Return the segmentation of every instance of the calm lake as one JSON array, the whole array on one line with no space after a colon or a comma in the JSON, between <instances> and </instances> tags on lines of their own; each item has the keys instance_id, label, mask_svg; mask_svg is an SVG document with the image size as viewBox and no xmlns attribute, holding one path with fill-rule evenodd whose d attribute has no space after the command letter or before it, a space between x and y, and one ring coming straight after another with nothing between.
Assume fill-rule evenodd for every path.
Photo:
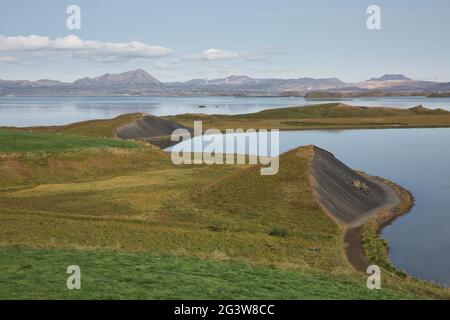
<instances>
[{"instance_id":1,"label":"calm lake","mask_svg":"<svg viewBox=\"0 0 450 320\"><path fill-rule=\"evenodd\" d=\"M351 167L375 175L387 178L403 186L414 194L416 203L411 212L395 220L393 224L384 229L382 235L389 241L391 262L396 266L415 276L431 281L436 281L450 286L450 148L448 148L450 140L450 129L377 129L371 130L318 131L280 131L280 154L298 146L313 144L330 151L339 159ZM182 144L190 149L192 139L171 148L178 149ZM203 142L205 146L211 142Z\"/></svg>"},{"instance_id":2,"label":"calm lake","mask_svg":"<svg viewBox=\"0 0 450 320\"><path fill-rule=\"evenodd\" d=\"M373 106L413 107L421 104L430 108L440 108L450 110L450 98L402 97L367 98L335 100L307 100L297 97L6 97L2 96L0 100L0 126L15 126L58 125L91 119L110 118L126 113L143 112L159 116L187 113L228 114L235 114L250 113L268 109L339 101L350 105Z\"/></svg>"}]
</instances>

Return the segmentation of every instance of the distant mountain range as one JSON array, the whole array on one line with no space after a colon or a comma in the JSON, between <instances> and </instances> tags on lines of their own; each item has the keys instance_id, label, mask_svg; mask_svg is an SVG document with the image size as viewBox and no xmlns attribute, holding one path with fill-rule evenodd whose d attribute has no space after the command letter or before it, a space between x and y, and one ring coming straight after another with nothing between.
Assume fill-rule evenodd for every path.
<instances>
[{"instance_id":1,"label":"distant mountain range","mask_svg":"<svg viewBox=\"0 0 450 320\"><path fill-rule=\"evenodd\" d=\"M346 83L336 78L328 78L318 79L310 78L282 79L272 78L262 79L233 75L229 77L209 80L205 79L195 79L183 82L161 82L142 69L139 69L118 74L107 74L93 78L82 78L70 83L46 79L34 81L20 80L0 80L0 95L49 96L58 96L69 95L82 96L105 95L223 95L248 96L286 96L295 95L302 96L307 95L326 98L328 94L332 96L337 94L343 96L372 95L388 95L439 94L443 92L450 92L450 82L444 83L429 81L416 81L400 74L389 74L358 83Z\"/></svg>"}]
</instances>

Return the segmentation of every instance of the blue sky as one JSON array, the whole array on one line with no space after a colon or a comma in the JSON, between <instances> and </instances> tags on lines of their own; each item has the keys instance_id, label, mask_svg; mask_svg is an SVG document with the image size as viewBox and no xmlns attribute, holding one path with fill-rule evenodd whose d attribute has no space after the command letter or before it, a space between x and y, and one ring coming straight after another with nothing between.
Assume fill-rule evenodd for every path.
<instances>
[{"instance_id":1,"label":"blue sky","mask_svg":"<svg viewBox=\"0 0 450 320\"><path fill-rule=\"evenodd\" d=\"M35 79L47 78L70 81L81 77L120 72L141 67L162 81L223 77L233 74L264 78L337 77L345 81L360 81L387 73L403 73L416 79L450 81L450 0L411 1L357 0L338 1L334 0L271 0L167 0L163 1L49 0L32 1L16 0L2 0L0 7L0 79ZM366 28L366 8L373 3L381 7L382 30L371 31ZM66 29L66 7L76 3L81 9L81 30Z\"/></svg>"}]
</instances>

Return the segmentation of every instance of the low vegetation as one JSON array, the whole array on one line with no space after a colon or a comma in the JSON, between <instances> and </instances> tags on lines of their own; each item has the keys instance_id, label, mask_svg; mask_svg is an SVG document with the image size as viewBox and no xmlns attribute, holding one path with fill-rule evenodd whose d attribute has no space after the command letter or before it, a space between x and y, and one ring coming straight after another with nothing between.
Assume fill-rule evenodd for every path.
<instances>
[{"instance_id":1,"label":"low vegetation","mask_svg":"<svg viewBox=\"0 0 450 320\"><path fill-rule=\"evenodd\" d=\"M151 146L138 142L99 138L57 134L39 133L23 131L1 129L0 134L0 189L5 188L34 185L47 183L77 182L111 178L118 175L130 174L154 167L169 167L168 156L156 147Z\"/></svg>"},{"instance_id":2,"label":"low vegetation","mask_svg":"<svg viewBox=\"0 0 450 320\"><path fill-rule=\"evenodd\" d=\"M0 130L0 152L6 153L25 152L36 152L40 151L49 152L67 151L68 150L92 148L125 148L129 149L143 147L134 142L111 139L104 139L92 137L71 136L59 134L51 134L9 130Z\"/></svg>"},{"instance_id":3,"label":"low vegetation","mask_svg":"<svg viewBox=\"0 0 450 320\"><path fill-rule=\"evenodd\" d=\"M108 119L94 120L84 121L62 126L34 127L24 129L38 132L51 133L61 133L73 135L78 135L98 137L107 138L116 138L116 129L119 127L134 121L141 117L143 115L140 113L133 113L121 115L113 119Z\"/></svg>"},{"instance_id":4,"label":"low vegetation","mask_svg":"<svg viewBox=\"0 0 450 320\"><path fill-rule=\"evenodd\" d=\"M388 275L384 289L378 292L366 290L366 278L351 268L343 253L343 230L321 210L312 193L309 178L312 147L299 148L280 156L280 172L274 176L260 176L258 167L245 165L216 166L212 165L180 166L172 165L167 154L145 143L99 138L117 126L119 117L110 122L101 119L102 129L97 129L97 121L60 127L32 129L40 132L2 130L3 136L14 135L16 143L6 142L0 155L0 298L293 298L360 298L364 299L431 298L450 297L449 291L409 280L405 283L392 275ZM72 264L80 265L83 273L82 291L65 291L66 267Z\"/></svg>"},{"instance_id":5,"label":"low vegetation","mask_svg":"<svg viewBox=\"0 0 450 320\"><path fill-rule=\"evenodd\" d=\"M230 128L240 128L244 129L251 128L269 128L285 130L328 129L381 128L437 127L450 127L450 112L440 109L432 110L419 106L407 109L376 107L359 107L351 106L340 103L330 103L307 106L272 109L250 114L232 115L218 115L188 114L166 117L168 119L187 126L192 126L194 120L202 120L204 128L217 128L223 130Z\"/></svg>"},{"instance_id":6,"label":"low vegetation","mask_svg":"<svg viewBox=\"0 0 450 320\"><path fill-rule=\"evenodd\" d=\"M224 262L169 256L159 256L149 253L122 253L110 251L88 251L10 248L1 248L0 253L0 299L321 299L333 297L344 299L409 299L417 297L411 294L387 290L368 291L363 281L358 281L352 278L344 277L337 278L323 273L311 273L282 271L275 268L266 268L235 262ZM67 290L65 286L67 277L66 270L69 264L78 264L81 269L81 290Z\"/></svg>"}]
</instances>

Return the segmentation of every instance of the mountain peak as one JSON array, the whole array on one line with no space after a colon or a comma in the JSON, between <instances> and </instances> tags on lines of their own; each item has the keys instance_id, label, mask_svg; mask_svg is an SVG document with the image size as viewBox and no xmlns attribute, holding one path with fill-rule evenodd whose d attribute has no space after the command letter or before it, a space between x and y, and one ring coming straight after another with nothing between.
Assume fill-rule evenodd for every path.
<instances>
[{"instance_id":1,"label":"mountain peak","mask_svg":"<svg viewBox=\"0 0 450 320\"><path fill-rule=\"evenodd\" d=\"M84 78L76 80L73 84L80 86L110 87L137 88L145 87L150 86L161 85L161 82L142 69L138 69L134 70L116 74L111 74L107 73L101 76L93 78Z\"/></svg>"},{"instance_id":2,"label":"mountain peak","mask_svg":"<svg viewBox=\"0 0 450 320\"><path fill-rule=\"evenodd\" d=\"M413 79L409 78L402 74L386 74L378 78L372 78L368 81L408 81Z\"/></svg>"},{"instance_id":3,"label":"mountain peak","mask_svg":"<svg viewBox=\"0 0 450 320\"><path fill-rule=\"evenodd\" d=\"M253 83L257 81L257 80L247 76L241 75L231 75L225 78L212 80L211 82L218 83L229 84L236 85L240 85L244 84Z\"/></svg>"},{"instance_id":4,"label":"mountain peak","mask_svg":"<svg viewBox=\"0 0 450 320\"><path fill-rule=\"evenodd\" d=\"M121 73L118 75L125 75L123 74L131 75L135 75L148 77L152 77L149 73L142 69L138 68L138 69L133 70Z\"/></svg>"}]
</instances>

